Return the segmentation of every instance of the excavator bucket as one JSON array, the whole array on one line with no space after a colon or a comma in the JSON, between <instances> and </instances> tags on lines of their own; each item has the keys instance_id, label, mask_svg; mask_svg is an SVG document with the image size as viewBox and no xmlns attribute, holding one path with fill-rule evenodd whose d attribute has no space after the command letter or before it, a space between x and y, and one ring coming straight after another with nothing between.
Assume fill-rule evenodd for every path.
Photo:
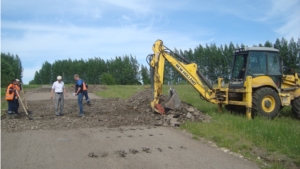
<instances>
[{"instance_id":1,"label":"excavator bucket","mask_svg":"<svg viewBox=\"0 0 300 169\"><path fill-rule=\"evenodd\" d=\"M173 109L179 108L181 104L181 100L180 100L178 95L175 89L170 88L169 92L169 96L165 102L164 107L172 110Z\"/></svg>"}]
</instances>

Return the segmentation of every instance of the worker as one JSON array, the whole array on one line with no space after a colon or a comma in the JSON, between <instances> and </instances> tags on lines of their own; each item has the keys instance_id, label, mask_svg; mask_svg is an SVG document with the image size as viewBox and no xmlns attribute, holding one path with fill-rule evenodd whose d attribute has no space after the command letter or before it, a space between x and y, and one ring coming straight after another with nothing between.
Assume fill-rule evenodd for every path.
<instances>
[{"instance_id":1,"label":"worker","mask_svg":"<svg viewBox=\"0 0 300 169\"><path fill-rule=\"evenodd\" d=\"M88 106L92 105L90 104L90 100L88 96L88 90L87 92L88 88L88 84L84 81L83 82L83 95L84 95Z\"/></svg>"},{"instance_id":2,"label":"worker","mask_svg":"<svg viewBox=\"0 0 300 169\"><path fill-rule=\"evenodd\" d=\"M15 86L17 83L15 79L14 78L11 82L11 84L7 87L6 92L6 99L8 103L8 117L9 119L13 119L15 115L16 107L16 100L15 102L16 96L16 88Z\"/></svg>"},{"instance_id":3,"label":"worker","mask_svg":"<svg viewBox=\"0 0 300 169\"><path fill-rule=\"evenodd\" d=\"M21 85L23 84L21 84L19 79L15 79L17 84L15 86L16 90L20 96L20 91L22 90L22 86ZM18 108L19 110L19 99L18 101L19 97L16 93L15 106L16 104L16 110L15 114L19 115Z\"/></svg>"},{"instance_id":4,"label":"worker","mask_svg":"<svg viewBox=\"0 0 300 169\"><path fill-rule=\"evenodd\" d=\"M53 94L55 91L55 112L56 116L61 116L65 115L63 113L64 101L64 93L67 98L67 93L65 88L64 85L64 81L63 83L62 78L61 76L57 76L57 81L53 83L51 93L51 99L53 98Z\"/></svg>"},{"instance_id":5,"label":"worker","mask_svg":"<svg viewBox=\"0 0 300 169\"><path fill-rule=\"evenodd\" d=\"M83 117L84 115L82 102L83 96L83 80L81 79L80 78L78 74L75 74L74 77L75 82L76 80L75 87L76 85L75 90L75 96L78 96L78 98L79 112L78 117Z\"/></svg>"}]
</instances>

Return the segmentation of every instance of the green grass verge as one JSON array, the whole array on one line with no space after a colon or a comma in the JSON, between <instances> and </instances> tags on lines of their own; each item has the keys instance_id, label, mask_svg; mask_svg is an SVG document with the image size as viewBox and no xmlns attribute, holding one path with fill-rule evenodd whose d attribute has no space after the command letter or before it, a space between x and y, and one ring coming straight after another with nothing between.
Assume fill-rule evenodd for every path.
<instances>
[{"instance_id":1,"label":"green grass verge","mask_svg":"<svg viewBox=\"0 0 300 169\"><path fill-rule=\"evenodd\" d=\"M209 123L204 123L188 122L180 127L193 134L193 138L197 138L201 137L214 142L220 147L224 147L229 149L234 152L240 153L245 156L254 160L258 157L253 152L256 148L271 154L276 153L283 154L292 159L299 165L300 163L300 122L292 117L292 113L290 107L287 107L280 111L281 115L273 120L269 120L262 117L258 117L252 120L248 120L244 115L236 115L228 113L224 109L224 113L218 113L217 105L205 101L200 99L199 95L193 87L189 85L176 85L175 88L181 100L187 102L203 112L212 116L212 121ZM126 99L136 92L144 89L143 86L119 86L108 86L107 90L95 93L103 98L116 97ZM164 86L163 89L164 94L168 94L169 86ZM280 165L274 163L273 168L280 168Z\"/></svg>"}]
</instances>

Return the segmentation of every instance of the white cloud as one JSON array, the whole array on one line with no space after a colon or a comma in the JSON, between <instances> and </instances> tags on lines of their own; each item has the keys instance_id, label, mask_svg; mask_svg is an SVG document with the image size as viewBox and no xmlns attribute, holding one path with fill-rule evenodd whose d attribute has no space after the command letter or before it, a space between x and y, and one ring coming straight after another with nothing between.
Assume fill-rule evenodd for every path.
<instances>
[{"instance_id":1,"label":"white cloud","mask_svg":"<svg viewBox=\"0 0 300 169\"><path fill-rule=\"evenodd\" d=\"M8 52L18 54L22 61L24 69L24 76L23 81L26 83L33 79L35 71L40 69L43 62L47 61L51 63L57 60L72 58L70 59L91 58L95 56L100 57L103 59L108 59L127 54L131 54L137 57L138 60L144 61L146 56L150 53L152 53L152 45L156 39L162 39L169 48L186 49L192 48L199 44L189 36L187 36L187 32L182 33L173 31L157 31L148 26L144 27L140 27L133 24L121 27L81 27L70 25L61 26L57 25L45 25L30 23L15 23L3 21L2 28L24 32L21 37L13 38L6 36L2 38L2 49ZM37 61L39 61L38 65L33 67L32 64Z\"/></svg>"}]
</instances>

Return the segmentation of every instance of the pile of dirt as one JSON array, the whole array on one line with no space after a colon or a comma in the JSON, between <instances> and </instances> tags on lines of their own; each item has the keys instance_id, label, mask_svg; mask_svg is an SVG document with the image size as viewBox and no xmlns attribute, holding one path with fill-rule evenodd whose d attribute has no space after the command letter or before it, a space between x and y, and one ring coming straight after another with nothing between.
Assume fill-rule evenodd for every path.
<instances>
[{"instance_id":1,"label":"pile of dirt","mask_svg":"<svg viewBox=\"0 0 300 169\"><path fill-rule=\"evenodd\" d=\"M32 116L35 120L28 120L21 106L20 109L21 115L19 115L14 119L10 119L6 118L6 115L2 116L1 121L1 125L2 131L11 132L15 132L27 130L40 130L38 129L46 130L50 129L55 130L80 128L101 127L140 126L161 126L159 125L168 126L178 126L188 120L193 121L202 121L207 122L210 120L210 116L203 114L202 112L183 102L180 108L170 111L163 115L155 113L151 110L150 103L152 99L152 94L151 90L145 90L135 93L133 96L126 100L118 98L98 99L91 100L92 105L90 107L84 102L84 109L85 117L77 117L79 110L76 99L72 100L65 100L64 112L65 116L56 116L54 108L54 100L50 100L28 101L29 110L33 112ZM100 90L98 86L96 90Z\"/></svg>"},{"instance_id":2,"label":"pile of dirt","mask_svg":"<svg viewBox=\"0 0 300 169\"><path fill-rule=\"evenodd\" d=\"M172 110L167 111L164 115L158 116L154 118L158 121L156 121L155 125L160 126L160 125L167 126L179 126L179 125L184 123L187 121L209 122L211 118L210 116L198 110L192 106L185 102L181 102L181 106L179 108ZM134 95L127 99L127 104L133 106L134 109L141 110L145 109L150 110L151 108L149 103L153 100L153 93L149 88L148 90L144 90L136 93ZM160 97L160 100L167 100L167 97L168 96L164 95Z\"/></svg>"}]
</instances>

